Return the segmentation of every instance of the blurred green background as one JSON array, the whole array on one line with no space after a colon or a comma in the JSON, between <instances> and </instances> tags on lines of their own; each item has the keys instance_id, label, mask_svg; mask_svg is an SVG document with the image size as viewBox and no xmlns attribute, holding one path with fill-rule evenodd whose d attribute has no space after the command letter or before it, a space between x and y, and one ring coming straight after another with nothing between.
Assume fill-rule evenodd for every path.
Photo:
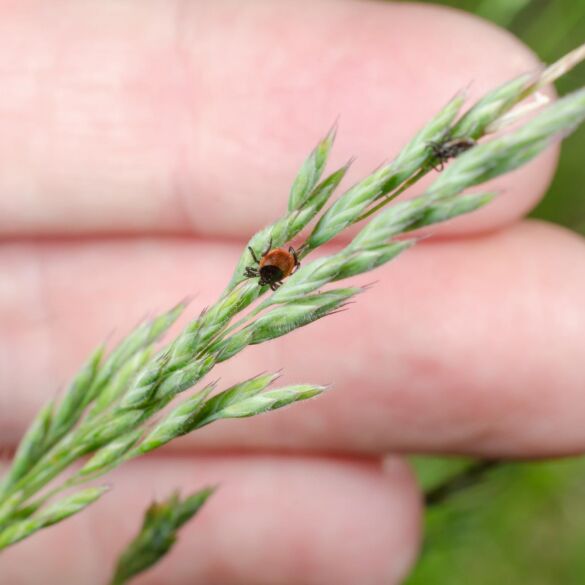
<instances>
[{"instance_id":1,"label":"blurred green background","mask_svg":"<svg viewBox=\"0 0 585 585\"><path fill-rule=\"evenodd\" d=\"M421 558L407 585L585 585L585 457L542 463L509 464L489 473L481 483L452 498L449 502L427 511L425 540ZM585 41L585 0L446 0L428 3L447 5L476 14L510 30L536 52L542 61L551 63ZM564 142L558 171L547 195L532 215L558 223L585 235L585 127L581 128ZM415 463L422 485L429 487L461 469L465 462L456 459L416 458ZM582 65L556 83L561 95L585 85L585 65Z\"/></svg>"}]
</instances>

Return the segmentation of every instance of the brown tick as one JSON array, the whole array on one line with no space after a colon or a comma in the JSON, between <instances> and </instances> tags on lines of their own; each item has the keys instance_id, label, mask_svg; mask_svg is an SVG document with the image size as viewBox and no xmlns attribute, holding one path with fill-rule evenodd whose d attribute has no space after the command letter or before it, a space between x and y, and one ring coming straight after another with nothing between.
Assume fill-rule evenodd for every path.
<instances>
[{"instance_id":1,"label":"brown tick","mask_svg":"<svg viewBox=\"0 0 585 585\"><path fill-rule=\"evenodd\" d=\"M272 239L271 239L265 252L263 252L259 260L251 247L248 248L254 260L258 267L249 266L245 270L245 276L249 278L259 277L258 285L263 286L268 285L274 291L283 284L283 279L292 274L301 266L296 251L293 247L289 247L288 251L283 248L278 248L272 249Z\"/></svg>"}]
</instances>

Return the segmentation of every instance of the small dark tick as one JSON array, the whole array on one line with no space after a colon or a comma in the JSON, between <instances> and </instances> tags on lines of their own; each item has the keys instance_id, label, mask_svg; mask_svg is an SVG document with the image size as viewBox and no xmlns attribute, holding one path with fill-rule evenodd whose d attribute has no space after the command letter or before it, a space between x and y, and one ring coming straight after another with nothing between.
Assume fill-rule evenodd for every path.
<instances>
[{"instance_id":1,"label":"small dark tick","mask_svg":"<svg viewBox=\"0 0 585 585\"><path fill-rule=\"evenodd\" d=\"M431 150L435 160L432 165L435 170L442 171L446 162L450 159L455 158L464 152L475 146L477 144L475 140L468 138L454 138L440 141L432 141L428 143L428 146Z\"/></svg>"}]
</instances>

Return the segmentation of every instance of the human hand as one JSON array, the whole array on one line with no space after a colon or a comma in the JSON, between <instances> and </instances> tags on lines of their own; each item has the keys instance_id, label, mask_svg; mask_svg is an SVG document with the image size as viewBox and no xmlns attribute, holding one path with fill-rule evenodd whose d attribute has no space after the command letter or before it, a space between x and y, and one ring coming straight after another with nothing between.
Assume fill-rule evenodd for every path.
<instances>
[{"instance_id":1,"label":"human hand","mask_svg":"<svg viewBox=\"0 0 585 585\"><path fill-rule=\"evenodd\" d=\"M13 447L38 409L115 326L122 334L146 312L167 307L193 291L192 314L218 297L248 236L283 213L291 178L309 148L338 115L341 125L333 165L358 154L352 177L359 177L390 156L458 90L471 82L470 99L537 64L532 56L509 35L468 16L435 7L348 2L281 3L71 3L48 11L39 0L5 8L0 24L0 66L3 90L0 96L0 234L5 238L0 248L0 442ZM437 235L375 274L379 283L346 312L267 345L252 348L221 370L223 384L284 367L286 381L332 383L335 389L320 399L252 420L220 422L183 440L159 456L128 463L111 477L115 492L79 516L6 551L0 560L0 574L6 583L103 583L116 555L137 528L141 511L153 497L216 483L221 486L179 543L171 559L141 579L143 583L389 584L399 582L415 556L419 537L420 497L407 466L390 452L461 452L493 456L531 457L576 452L585 444L579 397L585 376L578 366L584 285L576 267L585 257L582 241L560 229L519 219L541 196L554 169L555 152L548 152L529 166L495 183L506 193L482 211L437 230Z\"/></svg>"}]
</instances>

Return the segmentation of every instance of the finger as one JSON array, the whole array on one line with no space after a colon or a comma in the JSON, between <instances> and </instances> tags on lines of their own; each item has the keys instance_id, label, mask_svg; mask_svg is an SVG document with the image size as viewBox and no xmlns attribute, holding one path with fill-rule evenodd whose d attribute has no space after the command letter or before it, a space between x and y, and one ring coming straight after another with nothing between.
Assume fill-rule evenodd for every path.
<instances>
[{"instance_id":1,"label":"finger","mask_svg":"<svg viewBox=\"0 0 585 585\"><path fill-rule=\"evenodd\" d=\"M468 452L495 455L533 456L575 452L585 448L584 374L581 365L581 339L585 324L583 305L585 280L579 267L585 262L584 241L558 228L530 222L491 236L416 247L376 273L379 281L343 314L327 318L273 342L253 347L211 372L224 386L260 372L284 369L283 383L311 382L335 386L324 397L258 418L217 423L197 433L184 444L208 448L288 448L379 453L396 450ZM2 384L0 395L0 430L3 441L14 443L41 404L56 392L115 323L124 332L149 308L170 306L187 291L200 291L189 312L194 316L217 297L224 283L225 267L233 264L239 253L239 246L166 240L155 243L113 242L108 244L46 245L33 251L32 245L15 244L2 249L0 282L4 283L0 314L5 325L0 333Z\"/></svg>"},{"instance_id":2,"label":"finger","mask_svg":"<svg viewBox=\"0 0 585 585\"><path fill-rule=\"evenodd\" d=\"M342 125L331 166L343 164L352 155L359 156L348 182L359 178L392 156L459 90L470 85L470 102L503 81L537 67L535 56L511 35L467 14L435 6L348 1L307 3L301 10L297 2L195 2L105 3L88 2L61 3L49 12L41 0L26 0L6 10L0 23L0 69L3 73L0 103L0 235L135 232L167 232L246 236L281 214L296 170L313 145L338 116ZM543 194L554 167L556 155L552 150L522 170L495 183L509 195L479 213L451 225L449 233L468 233L500 226L524 214Z\"/></svg>"},{"instance_id":3,"label":"finger","mask_svg":"<svg viewBox=\"0 0 585 585\"><path fill-rule=\"evenodd\" d=\"M142 513L153 499L165 499L178 488L185 495L206 485L219 483L219 487L192 523L181 531L177 546L159 566L145 575L140 582L146 584L186 585L198 582L208 585L265 584L322 585L326 583L375 585L400 583L413 561L419 538L419 499L414 481L405 464L397 462L385 470L378 463L327 459L222 456L217 458L155 459L128 464L112 476L113 490L104 499L75 518L51 528L4 552L0 560L0 569L4 582L25 585L57 582L63 584L106 583L116 557L138 530ZM63 551L72 551L63 566Z\"/></svg>"}]
</instances>

